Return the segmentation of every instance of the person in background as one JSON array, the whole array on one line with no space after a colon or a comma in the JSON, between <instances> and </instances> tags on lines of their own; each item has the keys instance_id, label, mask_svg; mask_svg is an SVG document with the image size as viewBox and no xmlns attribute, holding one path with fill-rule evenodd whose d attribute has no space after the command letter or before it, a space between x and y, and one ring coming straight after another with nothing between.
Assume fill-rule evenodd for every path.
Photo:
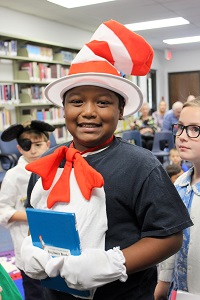
<instances>
[{"instance_id":1,"label":"person in background","mask_svg":"<svg viewBox=\"0 0 200 300\"><path fill-rule=\"evenodd\" d=\"M157 271L156 264L179 250L182 243L182 230L192 224L187 211L171 181L160 163L151 152L114 136L115 131L119 120L138 111L142 104L142 94L139 88L132 82L122 77L116 66L125 74L134 74L138 76L146 74L150 69L153 56L153 50L147 42L141 37L114 20L110 20L100 25L89 42L80 51L72 63L68 75L53 82L45 88L45 95L48 100L59 106L63 104L66 123L67 128L73 137L72 141L60 145L38 160L29 164L25 167L40 177L33 188L31 195L31 203L34 208L70 212L75 213L81 242L82 254L78 256L52 257L44 250L33 246L30 236L24 239L21 250L23 258L25 272L34 278L41 278L54 277L60 274L71 288L82 290L87 289L94 290L94 300L141 299L152 300L157 277ZM73 295L50 289L46 289L46 299L61 300L75 299Z\"/></svg>"},{"instance_id":2,"label":"person in background","mask_svg":"<svg viewBox=\"0 0 200 300\"><path fill-rule=\"evenodd\" d=\"M161 100L159 104L158 110L152 113L152 117L157 127L157 131L161 131L162 126L165 113L166 113L167 107L166 102L163 100Z\"/></svg>"},{"instance_id":3,"label":"person in background","mask_svg":"<svg viewBox=\"0 0 200 300\"><path fill-rule=\"evenodd\" d=\"M20 293L12 279L0 263L0 300L22 300L22 297Z\"/></svg>"},{"instance_id":4,"label":"person in background","mask_svg":"<svg viewBox=\"0 0 200 300\"><path fill-rule=\"evenodd\" d=\"M181 159L192 162L193 166L176 180L175 186L189 212L194 224L192 227L184 230L184 234L183 245L179 252L162 263L160 265L159 281L155 291L155 300L167 299L168 295L173 290L179 290L194 294L200 295L200 286L199 282L200 274L200 245L199 241L200 219L200 97L184 103L183 108L180 115L179 122L173 126L173 133L176 138L176 146L179 152Z\"/></svg>"},{"instance_id":5,"label":"person in background","mask_svg":"<svg viewBox=\"0 0 200 300\"><path fill-rule=\"evenodd\" d=\"M42 299L42 289L38 280L34 280L30 278L23 272L23 268L20 250L23 239L28 235L28 229L27 218L24 206L27 194L27 189L29 180L31 173L24 168L29 163L38 159L43 153L49 149L50 145L49 136L49 132L53 132L55 128L47 123L41 121L33 120L33 121L12 125L4 131L2 132L1 139L6 142L16 139L18 144L17 147L21 155L16 166L7 171L2 183L0 193L0 224L10 230L14 248L15 257L16 261L15 262L17 267L21 272L25 296L25 300L35 300Z\"/></svg>"},{"instance_id":6,"label":"person in background","mask_svg":"<svg viewBox=\"0 0 200 300\"><path fill-rule=\"evenodd\" d=\"M131 127L132 130L137 130L140 132L142 139L142 146L147 149L152 150L153 140L154 136L154 132L157 131L157 126L155 123L153 118L149 115L150 109L149 105L147 102L143 104L140 110L140 116L137 118L135 118L134 122Z\"/></svg>"},{"instance_id":7,"label":"person in background","mask_svg":"<svg viewBox=\"0 0 200 300\"><path fill-rule=\"evenodd\" d=\"M179 101L177 101L172 105L172 109L168 111L165 115L163 120L162 131L171 131L172 125L178 122L179 117L183 106L183 103Z\"/></svg>"},{"instance_id":8,"label":"person in background","mask_svg":"<svg viewBox=\"0 0 200 300\"><path fill-rule=\"evenodd\" d=\"M173 164L166 166L165 169L170 178L173 184L175 182L178 177L184 173L184 171L182 170L180 165L176 164Z\"/></svg>"},{"instance_id":9,"label":"person in background","mask_svg":"<svg viewBox=\"0 0 200 300\"><path fill-rule=\"evenodd\" d=\"M194 95L190 95L188 96L186 101L190 101L195 99L196 97Z\"/></svg>"},{"instance_id":10,"label":"person in background","mask_svg":"<svg viewBox=\"0 0 200 300\"><path fill-rule=\"evenodd\" d=\"M165 162L163 165L165 168L169 163L170 165L174 164L179 165L183 171L184 172L188 171L189 168L185 162L184 164L184 162L181 158L179 152L177 148L172 148L169 152L169 162Z\"/></svg>"}]
</instances>

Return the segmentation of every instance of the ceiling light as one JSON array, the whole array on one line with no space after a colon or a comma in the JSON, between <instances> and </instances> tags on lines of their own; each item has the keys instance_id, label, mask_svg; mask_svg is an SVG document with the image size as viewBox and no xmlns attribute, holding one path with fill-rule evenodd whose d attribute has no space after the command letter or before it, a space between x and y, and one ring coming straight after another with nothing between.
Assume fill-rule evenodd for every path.
<instances>
[{"instance_id":1,"label":"ceiling light","mask_svg":"<svg viewBox=\"0 0 200 300\"><path fill-rule=\"evenodd\" d=\"M85 6L95 4L108 2L113 1L117 1L115 0L46 0L53 3L67 8L71 8Z\"/></svg>"},{"instance_id":2,"label":"ceiling light","mask_svg":"<svg viewBox=\"0 0 200 300\"><path fill-rule=\"evenodd\" d=\"M185 19L181 17L176 17L178 18L173 18L157 20L145 22L135 23L125 25L127 28L133 31L137 31L150 29L168 27L182 25L189 24L190 22Z\"/></svg>"},{"instance_id":3,"label":"ceiling light","mask_svg":"<svg viewBox=\"0 0 200 300\"><path fill-rule=\"evenodd\" d=\"M192 43L196 42L200 42L200 36L194 36L190 37L178 38L173 39L169 39L163 40L164 43L172 45L177 44Z\"/></svg>"}]
</instances>

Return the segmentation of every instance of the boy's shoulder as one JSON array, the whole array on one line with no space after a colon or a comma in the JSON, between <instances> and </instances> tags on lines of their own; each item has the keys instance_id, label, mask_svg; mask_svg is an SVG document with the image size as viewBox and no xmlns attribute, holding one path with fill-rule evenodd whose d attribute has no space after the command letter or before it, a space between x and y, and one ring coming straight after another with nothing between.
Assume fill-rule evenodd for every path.
<instances>
[{"instance_id":1,"label":"boy's shoulder","mask_svg":"<svg viewBox=\"0 0 200 300\"><path fill-rule=\"evenodd\" d=\"M66 142L61 144L59 144L51 148L50 148L46 151L45 152L41 157L46 156L53 153L56 149L62 146L67 146L68 148L71 142L70 140L70 142Z\"/></svg>"}]
</instances>

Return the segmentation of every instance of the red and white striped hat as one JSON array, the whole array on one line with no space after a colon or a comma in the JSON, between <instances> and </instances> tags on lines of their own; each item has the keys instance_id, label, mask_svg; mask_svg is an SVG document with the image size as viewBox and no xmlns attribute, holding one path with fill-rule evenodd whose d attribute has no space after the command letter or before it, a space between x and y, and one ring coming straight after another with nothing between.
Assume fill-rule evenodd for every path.
<instances>
[{"instance_id":1,"label":"red and white striped hat","mask_svg":"<svg viewBox=\"0 0 200 300\"><path fill-rule=\"evenodd\" d=\"M147 74L150 69L154 53L152 47L139 35L131 31L121 24L113 20L102 23L92 37L89 43L85 44L73 61L69 70L69 75L61 78L48 85L45 90L45 95L47 99L56 105L62 107L63 97L65 92L75 87L85 85L91 85L106 88L115 92L123 96L125 100L124 117L134 113L140 109L143 100L143 96L140 88L131 81L122 77L122 73L129 75L142 76Z\"/></svg>"}]
</instances>

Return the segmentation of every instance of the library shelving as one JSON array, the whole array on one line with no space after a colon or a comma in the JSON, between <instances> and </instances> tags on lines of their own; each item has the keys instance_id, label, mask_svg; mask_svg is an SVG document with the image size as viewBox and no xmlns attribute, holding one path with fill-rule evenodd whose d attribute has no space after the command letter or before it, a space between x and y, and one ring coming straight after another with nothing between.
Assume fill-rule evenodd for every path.
<instances>
[{"instance_id":1,"label":"library shelving","mask_svg":"<svg viewBox=\"0 0 200 300\"><path fill-rule=\"evenodd\" d=\"M63 45L54 44L43 41L35 40L18 36L11 36L0 32L0 121L0 131L17 122L20 123L30 119L39 119L50 123L56 126L55 136L58 142L62 142L69 138L68 134L65 130L63 114L62 108L58 108L52 105L44 96L44 89L47 84L60 77L67 75L71 62L79 50L70 48Z\"/></svg>"}]
</instances>

